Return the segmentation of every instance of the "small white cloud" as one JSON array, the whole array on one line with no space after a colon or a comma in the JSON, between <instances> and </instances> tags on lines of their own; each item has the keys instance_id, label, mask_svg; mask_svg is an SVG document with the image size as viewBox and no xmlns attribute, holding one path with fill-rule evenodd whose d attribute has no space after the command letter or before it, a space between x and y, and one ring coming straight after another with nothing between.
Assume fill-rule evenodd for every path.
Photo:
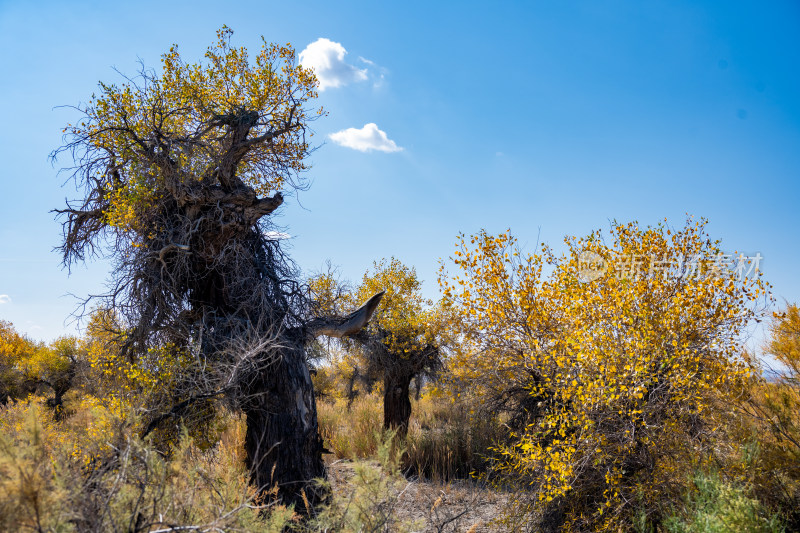
<instances>
[{"instance_id":1,"label":"small white cloud","mask_svg":"<svg viewBox=\"0 0 800 533\"><path fill-rule=\"evenodd\" d=\"M320 83L319 90L323 91L327 88L331 87L335 88L353 82L363 81L367 79L367 70L358 68L345 62L344 58L347 53L346 49L339 43L330 40L326 38L320 38L308 45L299 55L300 63L304 68L313 68Z\"/></svg>"},{"instance_id":2,"label":"small white cloud","mask_svg":"<svg viewBox=\"0 0 800 533\"><path fill-rule=\"evenodd\" d=\"M375 66L375 64L374 62L363 57L359 56L358 59L362 62L366 64L371 66Z\"/></svg>"},{"instance_id":3,"label":"small white cloud","mask_svg":"<svg viewBox=\"0 0 800 533\"><path fill-rule=\"evenodd\" d=\"M10 303L13 301L12 300L9 295L5 294L0 294L0 304Z\"/></svg>"},{"instance_id":4,"label":"small white cloud","mask_svg":"<svg viewBox=\"0 0 800 533\"><path fill-rule=\"evenodd\" d=\"M329 135L330 139L337 144L363 152L374 150L385 152L395 152L403 150L394 141L389 139L384 131L380 130L375 123L369 123L364 125L361 129L349 128Z\"/></svg>"}]
</instances>

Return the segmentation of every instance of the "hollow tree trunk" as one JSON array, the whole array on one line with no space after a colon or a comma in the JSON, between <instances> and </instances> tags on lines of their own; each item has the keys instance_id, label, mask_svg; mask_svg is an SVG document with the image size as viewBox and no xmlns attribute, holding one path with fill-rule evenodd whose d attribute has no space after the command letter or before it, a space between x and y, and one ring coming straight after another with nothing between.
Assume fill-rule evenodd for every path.
<instances>
[{"instance_id":1,"label":"hollow tree trunk","mask_svg":"<svg viewBox=\"0 0 800 533\"><path fill-rule=\"evenodd\" d=\"M392 429L397 431L396 435L403 439L407 433L409 420L411 413L411 403L409 397L409 389L412 376L408 375L400 375L390 374L385 376L384 381L384 427L387 429Z\"/></svg>"},{"instance_id":2,"label":"hollow tree trunk","mask_svg":"<svg viewBox=\"0 0 800 533\"><path fill-rule=\"evenodd\" d=\"M277 497L286 505L294 504L296 512L305 513L321 502L326 499L326 492L313 483L314 479L325 478L325 470L322 458L323 442L319 435L312 381L301 352L297 350L285 350L280 360L268 366L250 386L252 393L242 407L246 416L246 455L252 483L263 493L268 493L273 487L277 487Z\"/></svg>"}]
</instances>

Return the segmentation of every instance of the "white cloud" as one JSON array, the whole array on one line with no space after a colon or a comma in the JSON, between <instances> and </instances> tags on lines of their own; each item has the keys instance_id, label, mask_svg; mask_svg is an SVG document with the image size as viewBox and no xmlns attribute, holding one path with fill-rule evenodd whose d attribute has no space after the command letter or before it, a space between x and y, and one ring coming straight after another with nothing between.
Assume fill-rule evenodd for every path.
<instances>
[{"instance_id":1,"label":"white cloud","mask_svg":"<svg viewBox=\"0 0 800 533\"><path fill-rule=\"evenodd\" d=\"M389 139L384 131L380 130L375 123L369 123L364 125L361 129L349 128L329 135L330 139L337 144L346 147L364 152L375 150L386 152L395 152L403 150L394 141Z\"/></svg>"},{"instance_id":2,"label":"white cloud","mask_svg":"<svg viewBox=\"0 0 800 533\"><path fill-rule=\"evenodd\" d=\"M323 91L327 88L331 87L335 88L353 82L363 81L367 79L367 69L359 69L352 65L345 62L344 58L347 53L346 49L339 43L330 40L326 38L320 38L310 44L299 54L300 64L307 68L313 68L320 83L319 90Z\"/></svg>"},{"instance_id":3,"label":"white cloud","mask_svg":"<svg viewBox=\"0 0 800 533\"><path fill-rule=\"evenodd\" d=\"M5 294L0 294L0 304L11 303L12 301L9 295Z\"/></svg>"}]
</instances>

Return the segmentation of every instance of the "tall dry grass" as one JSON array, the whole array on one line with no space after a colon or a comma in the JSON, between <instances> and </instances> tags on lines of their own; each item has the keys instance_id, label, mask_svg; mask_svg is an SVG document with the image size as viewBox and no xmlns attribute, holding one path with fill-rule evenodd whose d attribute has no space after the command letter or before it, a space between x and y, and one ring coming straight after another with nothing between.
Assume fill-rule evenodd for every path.
<instances>
[{"instance_id":1,"label":"tall dry grass","mask_svg":"<svg viewBox=\"0 0 800 533\"><path fill-rule=\"evenodd\" d=\"M405 481L399 472L399 447L391 444L393 435L367 432L380 427L380 419L367 401L361 404L360 434L370 436L355 443L351 452L371 458L353 463L354 477L345 488L334 494L328 505L311 511L312 518L303 521L292 509L264 502L250 484L244 460L245 427L242 418L228 413L215 446L197 445L185 430L177 444L166 453L149 442L137 438L131 420L114 416L96 397L73 397L68 416L56 421L44 398L35 397L0 407L0 532L150 532L187 531L198 532L321 533L402 532L420 528L397 517L396 506Z\"/></svg>"},{"instance_id":2,"label":"tall dry grass","mask_svg":"<svg viewBox=\"0 0 800 533\"><path fill-rule=\"evenodd\" d=\"M217 446L202 451L186 434L167 456L132 434L127 420L113 418L98 401L80 408L64 421L55 421L41 398L32 398L0 408L0 531L72 532L95 531L171 531L180 528L196 531L282 531L293 515L292 510L276 507L268 509L258 501L242 459L243 425L238 418L232 417Z\"/></svg>"},{"instance_id":3,"label":"tall dry grass","mask_svg":"<svg viewBox=\"0 0 800 533\"><path fill-rule=\"evenodd\" d=\"M490 446L502 437L502 427L498 421L490 417L477 415L464 405L454 403L448 398L427 394L419 400L412 400L412 412L408 433L401 446L406 450L402 460L402 468L406 475L415 475L423 478L444 481L455 478L467 478L473 473L481 473L487 469L491 461ZM382 437L382 398L376 394L359 396L348 409L346 399L318 402L318 414L321 433L328 449L338 458L356 459L374 457Z\"/></svg>"}]
</instances>

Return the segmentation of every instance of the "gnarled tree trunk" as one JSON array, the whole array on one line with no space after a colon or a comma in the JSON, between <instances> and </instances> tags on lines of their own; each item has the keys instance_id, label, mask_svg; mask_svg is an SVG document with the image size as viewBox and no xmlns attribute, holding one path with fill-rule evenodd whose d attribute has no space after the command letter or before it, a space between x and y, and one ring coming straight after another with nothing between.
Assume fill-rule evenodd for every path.
<instances>
[{"instance_id":1,"label":"gnarled tree trunk","mask_svg":"<svg viewBox=\"0 0 800 533\"><path fill-rule=\"evenodd\" d=\"M414 375L390 373L385 375L384 380L384 428L389 429L396 430L396 435L401 438L406 437L411 411L411 404L409 396L410 383Z\"/></svg>"},{"instance_id":2,"label":"gnarled tree trunk","mask_svg":"<svg viewBox=\"0 0 800 533\"><path fill-rule=\"evenodd\" d=\"M357 333L366 325L383 297L382 292L373 296L358 309L346 317L316 317L304 327L285 330L276 342L279 346L278 357L274 358L265 353L266 362L255 366L257 370L243 380L242 386L243 400L241 405L246 417L246 454L253 484L264 493L277 486L277 496L286 505L293 504L298 512L311 512L313 507L327 499L327 492L314 483L314 479L324 479L326 474L322 458L323 442L319 434L313 385L304 352L305 344L311 339L320 335L340 337Z\"/></svg>"},{"instance_id":3,"label":"gnarled tree trunk","mask_svg":"<svg viewBox=\"0 0 800 533\"><path fill-rule=\"evenodd\" d=\"M311 510L306 508L307 504L313 506L325 499L325 492L317 488L312 480L326 477L322 458L323 444L319 435L312 381L301 350L289 349L282 353L279 360L270 364L249 386L252 390L242 407L246 417L246 454L253 484L262 492L267 492L276 486L279 499L286 505L294 504L297 511L303 513Z\"/></svg>"}]
</instances>

